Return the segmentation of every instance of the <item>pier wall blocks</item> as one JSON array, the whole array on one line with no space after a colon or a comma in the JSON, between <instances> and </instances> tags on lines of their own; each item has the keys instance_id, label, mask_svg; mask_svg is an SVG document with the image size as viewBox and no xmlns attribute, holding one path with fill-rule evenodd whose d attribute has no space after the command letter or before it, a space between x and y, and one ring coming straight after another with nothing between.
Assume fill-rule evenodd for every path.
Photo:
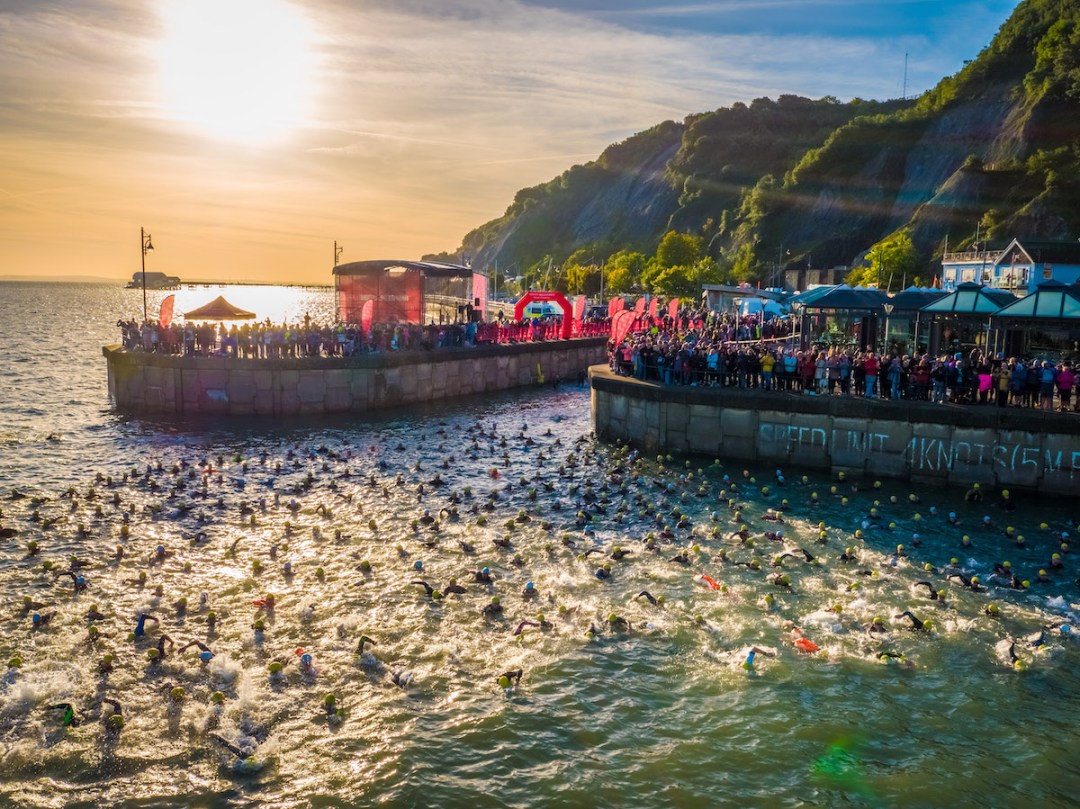
<instances>
[{"instance_id":1,"label":"pier wall blocks","mask_svg":"<svg viewBox=\"0 0 1080 809\"><path fill-rule=\"evenodd\" d=\"M606 358L606 337L595 337L543 343L532 343L361 356L352 358L236 359L221 357L184 357L127 352L116 346L105 347L110 399L119 411L192 417L203 415L250 416L304 416L340 413L359 413L536 385L541 375L547 385L558 379L573 381L590 366ZM660 441L659 407L652 406L638 417L643 425L651 420L651 440Z\"/></svg>"},{"instance_id":2,"label":"pier wall blocks","mask_svg":"<svg viewBox=\"0 0 1080 809\"><path fill-rule=\"evenodd\" d=\"M598 437L632 443L648 455L679 453L719 458L722 463L753 462L783 467L787 465L844 471L873 478L907 479L926 484L1027 489L1049 494L1080 495L1080 419L1072 415L1013 408L948 406L906 401L868 400L837 396L812 397L778 392L674 387L614 375L605 364L590 368L592 420Z\"/></svg>"}]
</instances>

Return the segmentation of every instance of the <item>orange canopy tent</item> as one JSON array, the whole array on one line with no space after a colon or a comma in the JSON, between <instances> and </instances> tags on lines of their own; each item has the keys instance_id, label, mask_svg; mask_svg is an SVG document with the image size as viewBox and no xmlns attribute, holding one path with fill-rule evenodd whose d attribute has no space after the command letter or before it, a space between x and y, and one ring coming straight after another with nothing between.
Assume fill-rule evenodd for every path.
<instances>
[{"instance_id":1,"label":"orange canopy tent","mask_svg":"<svg viewBox=\"0 0 1080 809\"><path fill-rule=\"evenodd\" d=\"M240 309L226 301L223 296L218 296L214 300L199 308L184 313L185 318L191 320L216 320L249 319L257 317L254 313Z\"/></svg>"}]
</instances>

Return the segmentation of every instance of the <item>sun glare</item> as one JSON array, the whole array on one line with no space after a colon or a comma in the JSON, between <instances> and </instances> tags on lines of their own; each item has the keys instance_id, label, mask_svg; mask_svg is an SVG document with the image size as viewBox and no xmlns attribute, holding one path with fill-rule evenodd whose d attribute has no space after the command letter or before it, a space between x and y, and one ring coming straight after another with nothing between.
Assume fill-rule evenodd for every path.
<instances>
[{"instance_id":1,"label":"sun glare","mask_svg":"<svg viewBox=\"0 0 1080 809\"><path fill-rule=\"evenodd\" d=\"M312 28L300 10L284 0L163 0L162 11L165 35L158 52L160 69L162 101L169 117L209 136L251 143L276 139L303 124L310 114L314 60Z\"/></svg>"}]
</instances>

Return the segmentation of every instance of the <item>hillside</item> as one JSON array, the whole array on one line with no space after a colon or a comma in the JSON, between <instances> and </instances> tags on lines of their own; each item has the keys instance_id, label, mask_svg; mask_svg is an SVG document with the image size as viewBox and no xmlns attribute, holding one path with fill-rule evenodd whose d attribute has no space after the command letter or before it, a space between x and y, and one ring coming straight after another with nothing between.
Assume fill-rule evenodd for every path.
<instances>
[{"instance_id":1,"label":"hillside","mask_svg":"<svg viewBox=\"0 0 1080 809\"><path fill-rule=\"evenodd\" d=\"M874 245L899 235L912 240L915 266L931 273L945 246L962 247L973 241L1011 237L1076 238L1080 223L1080 0L1025 0L976 59L915 100L840 102L830 97L814 100L788 95L692 115L681 123L667 121L607 148L596 161L573 167L548 183L519 191L503 216L466 234L460 251L472 256L473 266L511 268L510 275L553 264L563 269L552 284L571 291L595 291L600 265L631 267L630 273L611 273L624 284L660 290L662 277L679 286L656 250L669 230L687 235L681 283L689 288L703 280L768 280L782 266L858 266Z\"/></svg>"}]
</instances>

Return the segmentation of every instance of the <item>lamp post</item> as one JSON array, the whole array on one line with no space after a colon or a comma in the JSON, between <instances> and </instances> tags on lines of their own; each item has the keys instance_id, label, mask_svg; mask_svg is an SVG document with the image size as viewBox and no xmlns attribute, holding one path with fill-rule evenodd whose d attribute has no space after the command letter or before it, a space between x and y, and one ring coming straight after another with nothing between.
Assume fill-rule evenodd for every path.
<instances>
[{"instance_id":1,"label":"lamp post","mask_svg":"<svg viewBox=\"0 0 1080 809\"><path fill-rule=\"evenodd\" d=\"M154 247L152 243L151 234L147 233L141 226L140 231L141 261L141 281L143 301L143 307L144 315L143 322L146 323L148 319L145 268L146 253L154 251Z\"/></svg>"},{"instance_id":2,"label":"lamp post","mask_svg":"<svg viewBox=\"0 0 1080 809\"><path fill-rule=\"evenodd\" d=\"M894 303L885 303L883 307L886 314L884 334L883 337L883 354L888 351L889 345L888 341L889 333L890 316L892 311L894 310Z\"/></svg>"},{"instance_id":3,"label":"lamp post","mask_svg":"<svg viewBox=\"0 0 1080 809\"><path fill-rule=\"evenodd\" d=\"M335 280L335 323L341 323L341 308L340 277L335 272L334 276ZM337 267L343 250L343 246L339 246L335 239L334 244L334 258L332 270Z\"/></svg>"},{"instance_id":4,"label":"lamp post","mask_svg":"<svg viewBox=\"0 0 1080 809\"><path fill-rule=\"evenodd\" d=\"M797 337L800 350L804 348L803 336L804 328L804 324L803 320L805 309L805 305L800 302L792 305L793 313L797 319L798 327Z\"/></svg>"}]
</instances>

